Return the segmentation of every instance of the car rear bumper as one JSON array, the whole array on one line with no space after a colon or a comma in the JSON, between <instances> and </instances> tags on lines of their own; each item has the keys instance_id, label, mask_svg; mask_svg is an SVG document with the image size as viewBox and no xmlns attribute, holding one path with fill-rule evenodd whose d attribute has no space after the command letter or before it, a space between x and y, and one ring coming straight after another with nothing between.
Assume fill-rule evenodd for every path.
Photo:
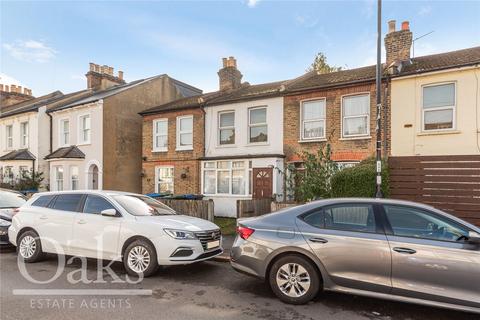
<instances>
[{"instance_id":1,"label":"car rear bumper","mask_svg":"<svg viewBox=\"0 0 480 320\"><path fill-rule=\"evenodd\" d=\"M265 278L266 265L267 257L272 250L265 246L237 237L233 245L230 253L231 261L231 265L236 271L260 278Z\"/></svg>"}]
</instances>

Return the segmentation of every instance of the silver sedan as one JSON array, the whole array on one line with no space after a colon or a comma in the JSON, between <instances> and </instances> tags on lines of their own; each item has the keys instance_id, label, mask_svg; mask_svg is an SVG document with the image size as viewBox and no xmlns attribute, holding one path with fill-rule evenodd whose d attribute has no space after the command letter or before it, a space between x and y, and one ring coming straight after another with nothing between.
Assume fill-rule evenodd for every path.
<instances>
[{"instance_id":1,"label":"silver sedan","mask_svg":"<svg viewBox=\"0 0 480 320\"><path fill-rule=\"evenodd\" d=\"M283 302L294 304L303 304L314 298L320 290L327 290L454 309L480 313L480 229L469 223L429 206L410 202L379 199L360 199L332 199L313 202L256 218L239 219L236 239L231 252L231 265L238 271L266 279L274 292Z\"/></svg>"}]
</instances>

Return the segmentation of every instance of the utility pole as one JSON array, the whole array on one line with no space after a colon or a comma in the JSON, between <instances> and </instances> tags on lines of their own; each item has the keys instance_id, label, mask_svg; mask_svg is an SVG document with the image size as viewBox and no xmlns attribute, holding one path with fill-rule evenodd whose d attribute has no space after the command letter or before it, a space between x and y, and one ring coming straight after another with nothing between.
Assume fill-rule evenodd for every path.
<instances>
[{"instance_id":1,"label":"utility pole","mask_svg":"<svg viewBox=\"0 0 480 320\"><path fill-rule=\"evenodd\" d=\"M381 100L381 79L382 75L381 52L381 4L382 6L381 0L377 0L377 54L376 77L376 108L377 112L376 131L376 198L383 198L382 188L382 177L381 173L382 169L381 156L382 158L381 127L381 113L382 109Z\"/></svg>"}]
</instances>

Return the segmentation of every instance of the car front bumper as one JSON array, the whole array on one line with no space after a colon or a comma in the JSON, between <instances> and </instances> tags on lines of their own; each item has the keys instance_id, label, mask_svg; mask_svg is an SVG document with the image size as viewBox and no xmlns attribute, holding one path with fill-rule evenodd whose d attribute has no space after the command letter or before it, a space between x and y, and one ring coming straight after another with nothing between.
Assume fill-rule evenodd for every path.
<instances>
[{"instance_id":1,"label":"car front bumper","mask_svg":"<svg viewBox=\"0 0 480 320\"><path fill-rule=\"evenodd\" d=\"M12 246L12 245L9 240L8 232L8 228L6 227L0 227L0 246Z\"/></svg>"},{"instance_id":2,"label":"car front bumper","mask_svg":"<svg viewBox=\"0 0 480 320\"><path fill-rule=\"evenodd\" d=\"M173 240L161 243L155 243L155 247L157 248L157 256L158 264L162 266L175 265L183 265L210 259L223 253L222 242L220 238L220 246L207 250L206 251L199 240ZM179 250L188 251L189 254L185 256L176 256L175 253Z\"/></svg>"}]
</instances>

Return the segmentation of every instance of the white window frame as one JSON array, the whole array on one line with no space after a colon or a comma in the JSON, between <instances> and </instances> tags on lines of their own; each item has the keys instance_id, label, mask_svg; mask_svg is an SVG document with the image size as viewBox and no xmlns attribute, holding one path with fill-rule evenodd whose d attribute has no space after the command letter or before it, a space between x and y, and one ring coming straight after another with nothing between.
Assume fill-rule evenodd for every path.
<instances>
[{"instance_id":1,"label":"white window frame","mask_svg":"<svg viewBox=\"0 0 480 320\"><path fill-rule=\"evenodd\" d=\"M456 125L457 93L457 85L456 81L451 81L447 82L442 82L426 84L421 86L421 132L434 132L455 131L457 123ZM444 85L453 84L454 86L454 106L446 106L424 109L424 88ZM425 129L425 112L436 111L440 111L442 110L452 110L452 128L436 129Z\"/></svg>"},{"instance_id":2,"label":"white window frame","mask_svg":"<svg viewBox=\"0 0 480 320\"><path fill-rule=\"evenodd\" d=\"M71 139L70 120L69 118L62 118L60 119L59 120L58 125L59 131L58 129L59 141L59 146L62 147L69 146L70 144ZM65 133L63 129L64 129L64 122L67 121L68 121L68 142L65 143L64 139L64 135Z\"/></svg>"},{"instance_id":3,"label":"white window frame","mask_svg":"<svg viewBox=\"0 0 480 320\"><path fill-rule=\"evenodd\" d=\"M308 141L325 140L326 138L326 124L327 120L326 113L326 97L318 97L320 98L316 98L301 100L300 103L300 136L302 141ZM322 118L318 118L306 120L303 119L304 115L304 103L312 102L316 102L314 101L324 101L324 117ZM322 136L319 137L307 138L304 136L304 128L305 123L310 122L316 122L319 121L323 121L323 132Z\"/></svg>"},{"instance_id":4,"label":"white window frame","mask_svg":"<svg viewBox=\"0 0 480 320\"><path fill-rule=\"evenodd\" d=\"M153 139L152 144L152 151L155 152L167 152L168 150L168 118L161 118L159 119L154 119L152 122L152 135ZM160 122L166 122L167 124L167 130L165 134L159 134L157 131L157 124ZM157 137L161 137L159 136L165 136L166 138L167 146L165 147L160 147L156 145Z\"/></svg>"},{"instance_id":5,"label":"white window frame","mask_svg":"<svg viewBox=\"0 0 480 320\"><path fill-rule=\"evenodd\" d=\"M218 137L217 142L218 146L222 147L225 146L235 146L236 144L235 119L236 121L236 115L235 110L223 110L218 112L218 117L217 122L218 120L218 128L217 133ZM221 131L224 130L232 130L233 128L234 136L234 142L232 143L228 143L222 144L221 141ZM234 121L233 126L227 126L223 127L222 128L220 119L222 114L230 114L228 113L233 113Z\"/></svg>"},{"instance_id":6,"label":"white window frame","mask_svg":"<svg viewBox=\"0 0 480 320\"><path fill-rule=\"evenodd\" d=\"M258 106L252 107L248 109L248 144L256 145L260 144L268 144L269 142L268 118L268 106L263 105L265 106ZM251 128L254 127L259 127L262 126L266 126L267 136L267 141L259 142L251 142ZM256 110L259 109L265 109L266 120L265 118L266 122L262 123L251 124L251 112L252 110Z\"/></svg>"},{"instance_id":7,"label":"white window frame","mask_svg":"<svg viewBox=\"0 0 480 320\"><path fill-rule=\"evenodd\" d=\"M349 94L341 96L341 110L340 108L341 116L341 134L342 138L347 139L362 138L366 138L370 137L370 127L371 105L371 101L370 92L361 92L359 93ZM367 114L358 115L352 116L345 116L343 115L344 111L343 112L344 102L344 98L354 97L357 96L368 96L368 110ZM344 123L345 119L356 118L362 118L364 117L368 118L367 119L367 124L366 129L367 127L367 132L364 134L345 135L344 130Z\"/></svg>"},{"instance_id":8,"label":"white window frame","mask_svg":"<svg viewBox=\"0 0 480 320\"><path fill-rule=\"evenodd\" d=\"M174 166L155 166L155 186L154 184L155 189L155 193L159 193L160 191L158 186L159 184L159 180L160 176L159 171L162 169L171 169L172 175L171 179L172 189L172 193L174 193L175 187L175 170Z\"/></svg>"},{"instance_id":9,"label":"white window frame","mask_svg":"<svg viewBox=\"0 0 480 320\"><path fill-rule=\"evenodd\" d=\"M54 169L55 167L54 171L55 191L63 191L64 189L64 184L65 172L64 167L60 165L61 166L55 166ZM62 177L63 178L59 179L59 171L60 167L62 170ZM59 189L59 183L61 180L61 189Z\"/></svg>"},{"instance_id":10,"label":"white window frame","mask_svg":"<svg viewBox=\"0 0 480 320\"><path fill-rule=\"evenodd\" d=\"M22 148L28 148L29 144L29 123L28 121L24 121L20 123L20 143ZM25 132L24 130L25 128Z\"/></svg>"},{"instance_id":11,"label":"white window frame","mask_svg":"<svg viewBox=\"0 0 480 320\"><path fill-rule=\"evenodd\" d=\"M5 126L6 145L6 149L8 150L13 149L13 124L10 124ZM10 132L8 132L8 128L10 128ZM11 134L8 134L9 133Z\"/></svg>"},{"instance_id":12,"label":"white window frame","mask_svg":"<svg viewBox=\"0 0 480 320\"><path fill-rule=\"evenodd\" d=\"M201 163L201 190L202 194L209 196L217 196L240 197L249 197L252 193L250 187L249 180L252 174L252 169L250 165L251 160L243 159L236 159L234 160L225 160L209 161L205 161ZM233 171L244 169L244 194L233 194ZM218 176L219 172L229 172L229 189L228 193L218 193ZM207 171L214 172L215 180L215 193L205 193L205 172ZM229 168L218 168L218 162L229 162ZM233 168L233 162L243 162L243 168ZM205 168L205 163L213 163L215 167L211 168Z\"/></svg>"},{"instance_id":13,"label":"white window frame","mask_svg":"<svg viewBox=\"0 0 480 320\"><path fill-rule=\"evenodd\" d=\"M5 184L6 183L10 183L14 181L14 177L13 166L4 166L3 170L4 176L3 176Z\"/></svg>"},{"instance_id":14,"label":"white window frame","mask_svg":"<svg viewBox=\"0 0 480 320\"><path fill-rule=\"evenodd\" d=\"M91 132L92 128L91 121L91 116L88 112L88 114L82 114L78 116L78 145L86 145L91 143ZM87 118L90 120L89 128L85 129L83 126L83 119L84 119ZM88 140L84 140L84 132L88 130L88 136Z\"/></svg>"},{"instance_id":15,"label":"white window frame","mask_svg":"<svg viewBox=\"0 0 480 320\"><path fill-rule=\"evenodd\" d=\"M78 166L70 166L70 189L73 190L79 190L79 177L80 175ZM76 168L77 170L77 177L78 178L74 179L73 174L73 169ZM75 189L73 188L74 182L75 180L77 184L77 189Z\"/></svg>"},{"instance_id":16,"label":"white window frame","mask_svg":"<svg viewBox=\"0 0 480 320\"><path fill-rule=\"evenodd\" d=\"M193 135L193 131L194 123L193 124L194 119L193 115L188 115L184 116L178 116L176 119L176 150L181 150L179 151L186 150L193 150L193 139L194 139ZM183 119L191 119L192 123L192 130L180 131L180 126L181 120L185 120ZM190 145L182 146L180 143L182 134L191 134L192 136L192 144Z\"/></svg>"}]
</instances>

